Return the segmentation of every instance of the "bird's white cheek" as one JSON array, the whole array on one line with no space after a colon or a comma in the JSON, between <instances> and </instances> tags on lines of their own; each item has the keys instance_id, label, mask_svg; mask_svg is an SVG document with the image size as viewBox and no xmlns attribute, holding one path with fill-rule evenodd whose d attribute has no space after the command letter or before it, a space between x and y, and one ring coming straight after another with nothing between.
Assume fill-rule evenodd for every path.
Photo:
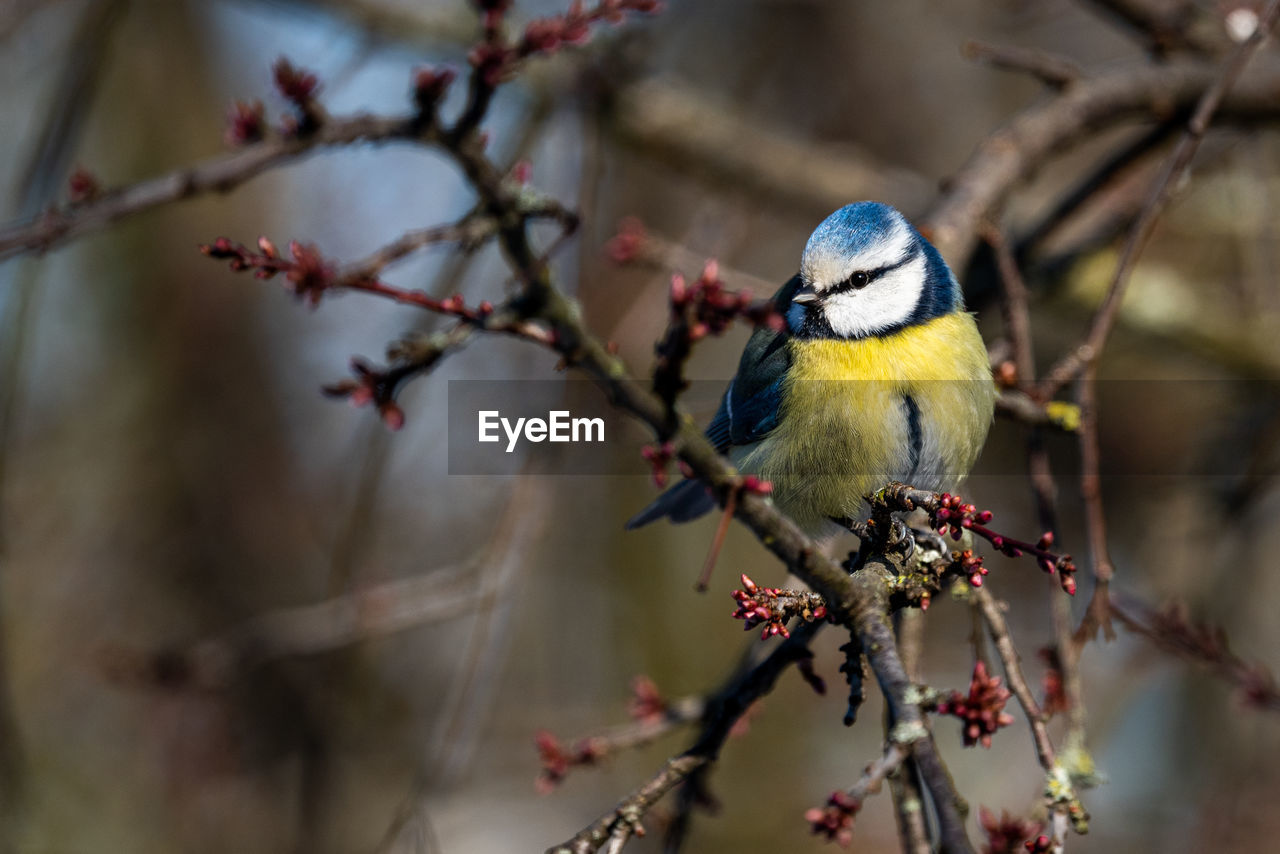
<instances>
[{"instance_id":1,"label":"bird's white cheek","mask_svg":"<svg viewBox=\"0 0 1280 854\"><path fill-rule=\"evenodd\" d=\"M872 335L905 323L917 306L924 284L925 264L922 256L898 269L887 272L863 289L834 295L826 300L824 306L826 317L834 333L840 337L852 337Z\"/></svg>"}]
</instances>

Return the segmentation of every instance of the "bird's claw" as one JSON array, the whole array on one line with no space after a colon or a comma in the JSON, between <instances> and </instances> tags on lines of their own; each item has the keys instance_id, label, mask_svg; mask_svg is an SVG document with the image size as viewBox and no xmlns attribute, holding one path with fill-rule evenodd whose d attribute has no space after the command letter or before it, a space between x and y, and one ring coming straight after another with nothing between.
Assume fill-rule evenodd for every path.
<instances>
[{"instance_id":1,"label":"bird's claw","mask_svg":"<svg viewBox=\"0 0 1280 854\"><path fill-rule=\"evenodd\" d=\"M922 548L926 551L933 551L945 556L950 551L945 539L932 530L916 528L908 528L915 545Z\"/></svg>"},{"instance_id":2,"label":"bird's claw","mask_svg":"<svg viewBox=\"0 0 1280 854\"><path fill-rule=\"evenodd\" d=\"M903 552L905 558L909 559L914 555L916 543L911 529L902 520L895 518L891 522L891 528L888 540L889 547Z\"/></svg>"}]
</instances>

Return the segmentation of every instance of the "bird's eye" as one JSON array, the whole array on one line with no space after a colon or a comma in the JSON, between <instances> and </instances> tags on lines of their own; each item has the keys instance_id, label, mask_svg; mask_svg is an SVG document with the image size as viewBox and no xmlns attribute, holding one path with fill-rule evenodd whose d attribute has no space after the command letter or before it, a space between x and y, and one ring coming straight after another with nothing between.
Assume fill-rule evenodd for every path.
<instances>
[{"instance_id":1,"label":"bird's eye","mask_svg":"<svg viewBox=\"0 0 1280 854\"><path fill-rule=\"evenodd\" d=\"M871 278L867 272L859 271L852 274L848 281L853 287L860 289L870 284Z\"/></svg>"}]
</instances>

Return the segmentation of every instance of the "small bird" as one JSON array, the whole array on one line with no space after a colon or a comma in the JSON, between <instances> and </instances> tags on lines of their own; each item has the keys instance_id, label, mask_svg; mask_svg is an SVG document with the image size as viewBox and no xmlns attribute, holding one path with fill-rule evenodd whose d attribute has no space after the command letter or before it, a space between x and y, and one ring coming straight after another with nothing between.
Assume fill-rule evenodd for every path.
<instances>
[{"instance_id":1,"label":"small bird","mask_svg":"<svg viewBox=\"0 0 1280 854\"><path fill-rule=\"evenodd\" d=\"M842 207L821 223L807 241L799 272L773 296L775 308L786 321L781 331L759 328L747 343L736 374L705 434L740 470L772 483L772 501L810 536L835 536L849 520L866 517L864 498L893 479L933 491L953 490L978 458L992 420L996 392L984 344L972 316L965 311L959 283L939 253L895 208L867 200ZM691 478L669 489L627 523L630 530L664 517L681 523L699 517L717 505L703 483Z\"/></svg>"}]
</instances>

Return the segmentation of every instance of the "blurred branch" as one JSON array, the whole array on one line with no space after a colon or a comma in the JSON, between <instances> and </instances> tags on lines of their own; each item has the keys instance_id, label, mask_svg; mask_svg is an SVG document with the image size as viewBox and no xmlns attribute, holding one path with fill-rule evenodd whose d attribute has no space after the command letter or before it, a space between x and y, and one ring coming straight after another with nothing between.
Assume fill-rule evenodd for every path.
<instances>
[{"instance_id":1,"label":"blurred branch","mask_svg":"<svg viewBox=\"0 0 1280 854\"><path fill-rule=\"evenodd\" d=\"M876 161L868 154L847 145L824 144L790 138L743 115L700 96L689 88L665 81L653 80L630 85L618 92L613 114L617 131L624 141L736 190L827 212L858 198L884 199L909 212L921 211L933 192L930 182L914 173Z\"/></svg>"},{"instance_id":2,"label":"blurred branch","mask_svg":"<svg viewBox=\"0 0 1280 854\"><path fill-rule=\"evenodd\" d=\"M1029 107L986 138L948 183L940 199L922 225L953 267L964 268L977 240L982 223L993 218L1012 189L1052 158L1103 128L1132 118L1161 118L1191 108L1221 80L1222 68L1214 63L1198 60L1180 60L1163 64L1126 67L1078 81L1049 100ZM1235 120L1275 120L1280 117L1280 65L1274 63L1258 64L1242 77L1221 102L1222 114Z\"/></svg>"},{"instance_id":3,"label":"blurred branch","mask_svg":"<svg viewBox=\"0 0 1280 854\"><path fill-rule=\"evenodd\" d=\"M408 44L416 47L463 46L475 37L476 29L475 16L462 1L448 3L418 3L408 7L372 0L222 0L237 5L309 12L339 19L346 27L360 30L363 35L374 43Z\"/></svg>"},{"instance_id":4,"label":"blurred branch","mask_svg":"<svg viewBox=\"0 0 1280 854\"><path fill-rule=\"evenodd\" d=\"M1210 54L1219 52L1224 45L1224 39L1210 37L1206 32L1209 16L1202 13L1193 0L1086 0L1084 5L1092 8L1114 23L1156 57L1177 49Z\"/></svg>"},{"instance_id":5,"label":"blurred branch","mask_svg":"<svg viewBox=\"0 0 1280 854\"><path fill-rule=\"evenodd\" d=\"M51 200L83 135L107 60L110 42L125 7L124 0L92 0L74 11L64 59L56 65L56 76L40 117L35 121L36 133L23 158L12 202L12 212L22 217L31 216ZM14 432L22 404L24 370L28 356L29 339L41 293L40 272L31 264L8 264L0 272L0 287L13 288L8 299L0 298L0 414L0 500L6 492ZM9 852L17 845L20 810L26 787L24 777L27 761L11 696L8 646L4 627L0 625L0 851ZM19 3L6 10L1 38L8 37L34 9L31 3ZM0 570L6 577L12 568L7 553L7 520L0 517Z\"/></svg>"},{"instance_id":6,"label":"blurred branch","mask_svg":"<svg viewBox=\"0 0 1280 854\"><path fill-rule=\"evenodd\" d=\"M120 219L166 204L203 194L228 192L268 169L289 162L318 149L367 142L371 143L425 141L433 135L433 131L419 126L414 116L381 117L358 115L349 118L326 121L316 133L302 136L280 137L251 144L234 153L218 156L162 176L98 194L95 198L77 204L52 209L33 219L0 227L0 259L35 250L43 251L64 242L103 228Z\"/></svg>"},{"instance_id":7,"label":"blurred branch","mask_svg":"<svg viewBox=\"0 0 1280 854\"><path fill-rule=\"evenodd\" d=\"M1161 173L1149 190L1138 218L1130 232L1105 297L1096 312L1083 342L1057 362L1040 382L1039 391L1044 398L1050 397L1065 384L1095 363L1110 332L1133 269L1159 218L1181 179L1187 172L1213 117L1225 103L1228 95L1274 26L1280 11L1280 2L1273 0L1267 6L1252 36L1238 46L1222 66L1213 82L1198 99L1195 110L1178 144L1169 157Z\"/></svg>"},{"instance_id":8,"label":"blurred branch","mask_svg":"<svg viewBox=\"0 0 1280 854\"><path fill-rule=\"evenodd\" d=\"M658 773L624 799L611 811L564 843L548 849L548 854L563 852L585 854L599 850L616 850L636 831L643 816L661 797L714 761L737 723L758 699L771 691L782 673L790 665L809 656L808 644L819 624L806 624L792 634L791 638L780 644L758 665L745 670L706 702L699 738L687 751L669 760Z\"/></svg>"},{"instance_id":9,"label":"blurred branch","mask_svg":"<svg viewBox=\"0 0 1280 854\"><path fill-rule=\"evenodd\" d=\"M541 732L536 738L544 767L537 783L543 792L549 791L561 782L572 767L586 765L594 765L615 753L648 745L678 728L704 717L707 703L702 696L690 696L667 701L657 697L655 689L647 679L640 677L633 682L632 709L634 720L574 741L570 749L549 733ZM649 692L643 700L640 696L642 692Z\"/></svg>"},{"instance_id":10,"label":"blurred branch","mask_svg":"<svg viewBox=\"0 0 1280 854\"><path fill-rule=\"evenodd\" d=\"M967 58L979 60L996 68L1030 74L1052 89L1063 89L1085 76L1082 69L1070 59L1043 51L1015 46L993 45L976 41L969 41L962 48L962 54Z\"/></svg>"},{"instance_id":11,"label":"blurred branch","mask_svg":"<svg viewBox=\"0 0 1280 854\"><path fill-rule=\"evenodd\" d=\"M1038 758L1046 774L1044 792L1045 805L1049 812L1052 836L1050 850L1055 854L1063 854L1068 826L1074 824L1081 827L1087 819L1083 806L1074 790L1071 777L1059 764L1047 727L1048 717L1037 703L1023 674L1018 654L1002 612L1002 603L996 601L986 589L979 588L972 591L1002 663L1007 683L1021 706L1030 727Z\"/></svg>"},{"instance_id":12,"label":"blurred branch","mask_svg":"<svg viewBox=\"0 0 1280 854\"><path fill-rule=\"evenodd\" d=\"M1188 125L1157 180L1153 183L1123 249L1105 297L1097 309L1082 343L1055 363L1037 387L1042 400L1053 396L1064 383L1079 375L1078 401L1081 408L1081 490L1086 510L1086 528L1090 547L1095 587L1079 634L1087 638L1101 629L1108 638L1113 635L1107 610L1109 599L1108 589L1114 570L1108 551L1101 488L1096 393L1097 363L1114 322L1134 267L1158 220L1181 179L1185 176L1215 113L1275 25L1280 13L1280 0L1271 0L1264 10L1252 35L1232 52L1213 83L1200 98Z\"/></svg>"},{"instance_id":13,"label":"blurred branch","mask_svg":"<svg viewBox=\"0 0 1280 854\"><path fill-rule=\"evenodd\" d=\"M804 817L811 823L813 832L847 847L851 842L854 817L868 797L878 792L885 780L900 769L909 756L909 750L898 744L892 742L883 755L867 766L861 778L850 789L833 793L824 808L814 808L807 811ZM921 840L923 846L907 845L904 850L911 854L916 854L918 850L929 851L927 842ZM919 819L919 809L910 809L909 813Z\"/></svg>"},{"instance_id":14,"label":"blurred branch","mask_svg":"<svg viewBox=\"0 0 1280 854\"><path fill-rule=\"evenodd\" d=\"M1233 651L1222 628L1191 621L1185 606L1175 603L1158 610L1150 607L1133 598L1112 595L1109 602L1110 612L1127 630L1142 635L1163 651L1206 666L1212 675L1235 686L1249 706L1271 712L1280 712L1280 689L1272 672L1263 664L1246 662Z\"/></svg>"},{"instance_id":15,"label":"blurred branch","mask_svg":"<svg viewBox=\"0 0 1280 854\"><path fill-rule=\"evenodd\" d=\"M1039 221L1019 237L1013 253L1017 259L1024 259L1032 248L1042 243L1084 206L1145 160L1178 130L1177 122L1160 122L1105 158L1070 190L1062 196Z\"/></svg>"},{"instance_id":16,"label":"blurred branch","mask_svg":"<svg viewBox=\"0 0 1280 854\"><path fill-rule=\"evenodd\" d=\"M674 271L702 269L706 263L706 256L691 249L687 246L654 233L634 218L628 218L620 224L618 232L609 242L608 250L614 261L621 265L631 265L667 274ZM729 282L749 288L753 294L772 295L779 287L778 283L767 280L745 271L717 262L720 275Z\"/></svg>"},{"instance_id":17,"label":"blurred branch","mask_svg":"<svg viewBox=\"0 0 1280 854\"><path fill-rule=\"evenodd\" d=\"M476 584L474 570L445 581L439 577L458 574L439 569L426 575L383 583L311 605L283 609L262 614L233 629L183 648L142 657L116 650L109 651L106 664L113 677L125 682L169 688L222 689L243 677L249 670L281 658L318 654L409 629L470 614L499 592Z\"/></svg>"}]
</instances>

